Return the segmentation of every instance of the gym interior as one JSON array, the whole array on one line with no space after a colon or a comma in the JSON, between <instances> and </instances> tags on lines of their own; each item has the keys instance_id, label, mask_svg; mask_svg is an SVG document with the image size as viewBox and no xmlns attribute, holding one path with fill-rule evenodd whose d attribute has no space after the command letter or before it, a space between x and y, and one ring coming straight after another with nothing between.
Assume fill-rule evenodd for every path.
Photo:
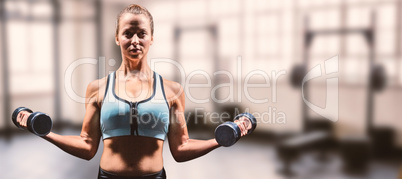
<instances>
[{"instance_id":1,"label":"gym interior","mask_svg":"<svg viewBox=\"0 0 402 179\"><path fill-rule=\"evenodd\" d=\"M149 1L99 0L0 0L0 52L1 56L0 91L0 178L11 179L18 178L96 178L102 146L90 162L69 155L41 138L19 129L12 123L11 114L15 108L22 106L48 114L53 119L53 132L68 135L79 135L85 110L85 91L88 84L95 79L102 78L119 67L122 58L114 37L117 13L130 3L137 3L147 8L153 16L155 27L154 42L148 54L150 67L165 78L181 83L186 94L186 119L191 138L204 139L214 138L214 128L242 111L252 113L257 119L257 127L253 133L242 138L233 146L220 148L200 158L184 163L176 163L172 157L166 142L164 149L164 164L169 178L327 178L374 178L389 179L402 178L401 157L402 149L402 76L402 0L334 0L326 1L304 0L160 0Z\"/></svg>"}]
</instances>

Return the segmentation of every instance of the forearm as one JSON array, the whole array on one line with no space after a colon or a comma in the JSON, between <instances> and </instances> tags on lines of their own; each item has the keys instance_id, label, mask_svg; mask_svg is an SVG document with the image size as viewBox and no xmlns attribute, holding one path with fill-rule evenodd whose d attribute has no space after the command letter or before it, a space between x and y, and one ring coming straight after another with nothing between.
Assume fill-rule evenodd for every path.
<instances>
[{"instance_id":1,"label":"forearm","mask_svg":"<svg viewBox=\"0 0 402 179\"><path fill-rule=\"evenodd\" d=\"M174 155L175 160L178 162L183 162L191 160L202 156L219 147L219 145L216 141L215 139L206 140L202 140L188 139L188 140L177 148L177 150Z\"/></svg>"},{"instance_id":2,"label":"forearm","mask_svg":"<svg viewBox=\"0 0 402 179\"><path fill-rule=\"evenodd\" d=\"M64 151L72 155L83 159L88 160L92 159L94 155L95 155L97 150L98 144L95 144L95 142L91 140L87 137L82 135L80 136L65 136L57 134L51 132L47 135L43 137L41 137L55 145Z\"/></svg>"}]
</instances>

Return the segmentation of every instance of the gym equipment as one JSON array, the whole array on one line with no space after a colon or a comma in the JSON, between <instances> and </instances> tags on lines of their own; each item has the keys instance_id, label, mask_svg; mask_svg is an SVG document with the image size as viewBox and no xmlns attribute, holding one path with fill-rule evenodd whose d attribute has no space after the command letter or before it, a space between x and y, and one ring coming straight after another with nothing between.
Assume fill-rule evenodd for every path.
<instances>
[{"instance_id":1,"label":"gym equipment","mask_svg":"<svg viewBox=\"0 0 402 179\"><path fill-rule=\"evenodd\" d=\"M343 138L341 143L340 144L340 152L343 163L343 170L350 173L355 173L366 172L368 169L372 154L372 145L371 140L368 136L352 137L350 136L346 138Z\"/></svg>"},{"instance_id":2,"label":"gym equipment","mask_svg":"<svg viewBox=\"0 0 402 179\"><path fill-rule=\"evenodd\" d=\"M215 130L215 138L220 145L223 146L228 147L236 143L241 137L241 131L237 124L233 122L229 121L218 126ZM252 114L248 113L241 113L235 117L233 121L235 121L242 117L246 117L249 121L249 125L252 125L251 129L249 129L247 135L251 133L255 130L257 123L256 119Z\"/></svg>"},{"instance_id":3,"label":"gym equipment","mask_svg":"<svg viewBox=\"0 0 402 179\"><path fill-rule=\"evenodd\" d=\"M328 151L332 149L335 144L333 133L333 126L331 121L323 119L309 119L305 129L305 133L300 134L292 136L286 139L282 140L278 143L276 148L276 152L283 165L278 171L282 174L288 176L294 175L294 172L291 170L293 161L297 160L300 155L306 152L311 151L318 151L320 155L318 156L320 161L326 161Z\"/></svg>"},{"instance_id":4,"label":"gym equipment","mask_svg":"<svg viewBox=\"0 0 402 179\"><path fill-rule=\"evenodd\" d=\"M302 84L303 79L307 72L306 67L305 65L296 65L292 68L291 75L291 83L295 88L299 88L303 85Z\"/></svg>"},{"instance_id":5,"label":"gym equipment","mask_svg":"<svg viewBox=\"0 0 402 179\"><path fill-rule=\"evenodd\" d=\"M380 91L385 88L386 84L386 73L384 67L381 65L377 64L372 66L370 73L370 87L375 91Z\"/></svg>"},{"instance_id":6,"label":"gym equipment","mask_svg":"<svg viewBox=\"0 0 402 179\"><path fill-rule=\"evenodd\" d=\"M27 112L31 113L28 118L27 121L27 126L26 128L31 132L39 136L43 136L48 135L52 128L52 121L50 117L48 115L41 112L34 112L30 109L25 107L20 107L16 109L15 109L13 113L12 114L12 120L15 125L19 128L22 129L26 129L20 125L17 121L18 114L23 111L27 111Z\"/></svg>"},{"instance_id":7,"label":"gym equipment","mask_svg":"<svg viewBox=\"0 0 402 179\"><path fill-rule=\"evenodd\" d=\"M329 143L333 137L328 132L324 131L315 131L309 132L304 134L295 136L283 141L277 146L276 151L279 157L283 162L283 168L279 172L286 175L294 175L291 169L291 165L293 161L297 159L302 152L307 151L313 149L318 149L325 152L321 153L323 154L328 150L330 145ZM320 156L324 159L325 156Z\"/></svg>"},{"instance_id":8,"label":"gym equipment","mask_svg":"<svg viewBox=\"0 0 402 179\"><path fill-rule=\"evenodd\" d=\"M377 126L370 131L370 137L372 146L373 157L376 157L381 159L386 158L390 158L395 156L395 139L396 133L394 129L390 127L382 126Z\"/></svg>"},{"instance_id":9,"label":"gym equipment","mask_svg":"<svg viewBox=\"0 0 402 179\"><path fill-rule=\"evenodd\" d=\"M301 82L306 72L306 68L309 67L309 54L308 52L314 38L318 36L336 34L342 35L351 34L361 34L365 39L369 48L369 70L370 74L368 79L369 83L367 108L368 113L367 117L366 130L368 132L373 130L373 97L373 91L381 91L385 86L386 75L385 70L382 65L375 64L374 60L375 56L375 27L374 16L372 16L372 22L371 27L367 28L343 29L313 30L308 29L308 19L306 18L304 33L304 48L303 65L298 65L293 68L291 79L292 86L301 87ZM320 144L324 140L325 148L328 148L333 140L331 136L332 132L330 124L320 124L321 127L328 128L327 135L321 135L319 131L312 133L309 128L316 128L311 126L311 122L308 117L308 107L303 103L303 120L302 127L304 131L310 131L306 134L302 134L286 140L279 144L278 148L278 152L284 163L283 174L292 174L289 163L296 159L298 154L304 150L305 146L309 146L312 144ZM372 145L370 139L362 138L353 138L353 140L346 139L340 140L341 146L341 151L343 158L345 169L360 168L364 170L367 166ZM305 82L304 87L304 94L305 98L308 98L309 84ZM354 162L355 160L359 160L359 162ZM366 160L362 160L363 157Z\"/></svg>"}]
</instances>

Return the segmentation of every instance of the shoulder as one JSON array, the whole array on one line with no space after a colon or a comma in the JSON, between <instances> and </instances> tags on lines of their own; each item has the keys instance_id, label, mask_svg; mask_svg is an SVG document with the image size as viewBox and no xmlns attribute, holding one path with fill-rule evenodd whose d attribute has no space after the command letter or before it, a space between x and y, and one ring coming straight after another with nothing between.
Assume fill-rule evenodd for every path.
<instances>
[{"instance_id":1,"label":"shoulder","mask_svg":"<svg viewBox=\"0 0 402 179\"><path fill-rule=\"evenodd\" d=\"M179 101L184 100L184 96L185 97L183 88L181 84L177 82L168 80L164 78L162 78L163 80L163 84L165 92L166 97L170 106L171 106L178 102Z\"/></svg>"},{"instance_id":2,"label":"shoulder","mask_svg":"<svg viewBox=\"0 0 402 179\"><path fill-rule=\"evenodd\" d=\"M108 80L107 75L106 77L99 79L93 81L88 84L87 89L87 94L88 92L90 93L99 92L99 90L106 87L107 81Z\"/></svg>"},{"instance_id":3,"label":"shoulder","mask_svg":"<svg viewBox=\"0 0 402 179\"><path fill-rule=\"evenodd\" d=\"M98 79L93 81L88 84L86 92L86 103L96 103L99 107L103 100L106 89L108 78L108 76L105 77L100 79Z\"/></svg>"}]
</instances>

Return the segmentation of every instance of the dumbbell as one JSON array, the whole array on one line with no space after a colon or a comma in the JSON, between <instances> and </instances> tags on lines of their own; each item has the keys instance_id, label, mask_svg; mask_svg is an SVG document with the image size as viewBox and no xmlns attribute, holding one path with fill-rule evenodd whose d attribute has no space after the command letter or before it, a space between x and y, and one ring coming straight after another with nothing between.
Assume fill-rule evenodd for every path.
<instances>
[{"instance_id":1,"label":"dumbbell","mask_svg":"<svg viewBox=\"0 0 402 179\"><path fill-rule=\"evenodd\" d=\"M228 147L236 143L241 137L241 131L238 125L234 122L229 121L219 125L215 130L215 138L218 143L222 146ZM239 120L242 117L246 117L249 122L247 123L252 126L251 127L248 131L247 135L251 133L255 130L257 123L256 119L252 114L248 113L241 113L235 117L233 121Z\"/></svg>"},{"instance_id":2,"label":"dumbbell","mask_svg":"<svg viewBox=\"0 0 402 179\"><path fill-rule=\"evenodd\" d=\"M52 128L52 121L50 117L48 115L41 112L34 112L30 109L25 107L20 107L16 109L15 109L13 113L12 114L12 120L15 125L19 128L22 129L26 129L20 125L17 121L17 118L20 113L24 111L31 113L28 117L27 122L27 126L26 128L31 132L39 136L43 136L48 135Z\"/></svg>"}]
</instances>

